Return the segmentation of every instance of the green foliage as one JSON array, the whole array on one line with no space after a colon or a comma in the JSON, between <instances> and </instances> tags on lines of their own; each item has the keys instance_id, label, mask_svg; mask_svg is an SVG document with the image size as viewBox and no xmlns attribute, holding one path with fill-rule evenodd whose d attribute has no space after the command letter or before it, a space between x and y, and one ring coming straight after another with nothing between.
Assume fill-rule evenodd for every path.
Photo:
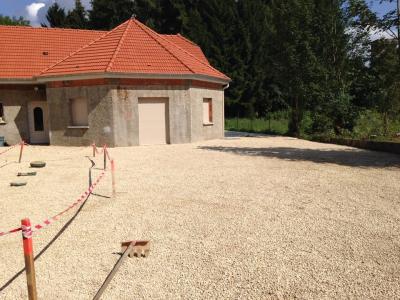
<instances>
[{"instance_id":1,"label":"green foliage","mask_svg":"<svg viewBox=\"0 0 400 300\"><path fill-rule=\"evenodd\" d=\"M229 118L225 120L225 126L226 130L259 133L271 134L282 135L286 135L288 131L288 124L289 126L288 116L287 112L279 112L279 111L269 115L268 117L264 118L258 118L254 119L248 118Z\"/></svg>"},{"instance_id":2,"label":"green foliage","mask_svg":"<svg viewBox=\"0 0 400 300\"><path fill-rule=\"evenodd\" d=\"M75 0L75 5L74 9L66 12L64 8L60 7L57 2L53 3L48 9L46 16L47 21L50 27L70 28L79 29L87 29L89 24L88 23L87 12L83 6L81 0ZM42 26L46 27L46 24L42 24Z\"/></svg>"},{"instance_id":3,"label":"green foliage","mask_svg":"<svg viewBox=\"0 0 400 300\"><path fill-rule=\"evenodd\" d=\"M4 16L0 14L0 25L4 25L23 26L29 26L30 24L30 22L22 17L17 18L15 17Z\"/></svg>"},{"instance_id":4,"label":"green foliage","mask_svg":"<svg viewBox=\"0 0 400 300\"><path fill-rule=\"evenodd\" d=\"M56 1L55 3L51 5L48 9L46 16L47 22L49 23L50 27L59 27L63 28L64 27L68 27L66 21L66 14L65 9L60 7ZM46 26L46 24L42 24L42 26Z\"/></svg>"},{"instance_id":5,"label":"green foliage","mask_svg":"<svg viewBox=\"0 0 400 300\"><path fill-rule=\"evenodd\" d=\"M66 23L69 28L80 29L84 29L88 27L88 24L87 13L81 2L81 0L75 0L75 7L73 10L69 11L66 17Z\"/></svg>"},{"instance_id":6,"label":"green foliage","mask_svg":"<svg viewBox=\"0 0 400 300\"><path fill-rule=\"evenodd\" d=\"M352 133L351 132L351 137L355 138L364 139L369 139L373 138L387 140L392 140L396 134L400 132L400 116L393 116L390 121L388 128L387 133L385 133L384 124L384 120L381 113L375 110L366 110L361 112L359 117L356 121L356 124Z\"/></svg>"},{"instance_id":7,"label":"green foliage","mask_svg":"<svg viewBox=\"0 0 400 300\"><path fill-rule=\"evenodd\" d=\"M92 0L91 2L92 8L89 12L89 24L90 28L94 29L103 30L109 30L116 27L122 23L130 18L134 12L134 8L135 2L130 0L117 0L113 1L105 0Z\"/></svg>"}]
</instances>

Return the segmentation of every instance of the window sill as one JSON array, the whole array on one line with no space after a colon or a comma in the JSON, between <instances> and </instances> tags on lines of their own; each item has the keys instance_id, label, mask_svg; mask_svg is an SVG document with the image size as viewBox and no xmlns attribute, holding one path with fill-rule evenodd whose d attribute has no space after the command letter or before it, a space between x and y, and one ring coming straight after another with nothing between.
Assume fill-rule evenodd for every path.
<instances>
[{"instance_id":1,"label":"window sill","mask_svg":"<svg viewBox=\"0 0 400 300\"><path fill-rule=\"evenodd\" d=\"M203 126L212 126L215 124L211 122L209 123L203 123Z\"/></svg>"},{"instance_id":2,"label":"window sill","mask_svg":"<svg viewBox=\"0 0 400 300\"><path fill-rule=\"evenodd\" d=\"M89 129L89 126L69 126L66 128L71 129Z\"/></svg>"}]
</instances>

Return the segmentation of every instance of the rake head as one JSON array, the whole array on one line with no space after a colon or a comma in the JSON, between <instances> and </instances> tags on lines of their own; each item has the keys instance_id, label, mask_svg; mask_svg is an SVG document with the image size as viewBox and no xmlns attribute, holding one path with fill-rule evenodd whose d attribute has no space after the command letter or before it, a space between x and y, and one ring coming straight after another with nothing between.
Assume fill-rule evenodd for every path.
<instances>
[{"instance_id":1,"label":"rake head","mask_svg":"<svg viewBox=\"0 0 400 300\"><path fill-rule=\"evenodd\" d=\"M136 256L137 257L146 257L149 255L150 249L150 241L144 240L140 240L138 241L134 241L122 242L121 245L121 252L123 253L129 247L130 247L130 251L128 255L130 257Z\"/></svg>"}]
</instances>

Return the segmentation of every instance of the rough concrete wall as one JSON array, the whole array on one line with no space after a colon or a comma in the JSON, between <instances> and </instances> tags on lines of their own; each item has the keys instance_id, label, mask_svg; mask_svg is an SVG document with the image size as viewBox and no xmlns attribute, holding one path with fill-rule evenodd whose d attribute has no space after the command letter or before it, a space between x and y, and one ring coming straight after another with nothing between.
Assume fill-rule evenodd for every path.
<instances>
[{"instance_id":1,"label":"rough concrete wall","mask_svg":"<svg viewBox=\"0 0 400 300\"><path fill-rule=\"evenodd\" d=\"M47 88L47 97L49 109L50 144L57 145L85 146L90 145L93 141L98 145L106 144L110 146L114 146L112 92L111 86L92 86L90 87L75 87ZM81 98L86 98L88 102L88 124L89 128L67 128L71 125L70 116L70 108L69 103L70 99Z\"/></svg>"},{"instance_id":2,"label":"rough concrete wall","mask_svg":"<svg viewBox=\"0 0 400 300\"><path fill-rule=\"evenodd\" d=\"M45 91L41 89L34 91L34 87L32 85L32 89L10 90L0 90L0 103L2 103L4 108L4 117L6 124L0 125L0 136L4 136L8 144L15 144L21 141L21 139L29 142L29 134L28 111L28 102L33 101L46 101Z\"/></svg>"},{"instance_id":3,"label":"rough concrete wall","mask_svg":"<svg viewBox=\"0 0 400 300\"><path fill-rule=\"evenodd\" d=\"M183 143L187 143L191 141L191 137L190 100L188 91L188 87L164 86L121 86L113 90L113 110L115 145L120 146L139 145L139 123L138 106L139 98L168 98L169 124L169 142L172 144Z\"/></svg>"},{"instance_id":4,"label":"rough concrete wall","mask_svg":"<svg viewBox=\"0 0 400 300\"><path fill-rule=\"evenodd\" d=\"M191 135L191 140L192 142L204 140L224 138L224 91L204 88L191 87L189 91L190 95L191 103L191 126L192 130ZM209 125L203 125L203 98L212 98L213 124Z\"/></svg>"}]
</instances>

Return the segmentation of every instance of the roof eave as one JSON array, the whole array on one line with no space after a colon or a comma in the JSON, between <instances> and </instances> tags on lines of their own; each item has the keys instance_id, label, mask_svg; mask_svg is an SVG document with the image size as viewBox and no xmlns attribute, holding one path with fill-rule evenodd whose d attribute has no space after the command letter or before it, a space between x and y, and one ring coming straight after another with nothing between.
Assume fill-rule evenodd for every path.
<instances>
[{"instance_id":1,"label":"roof eave","mask_svg":"<svg viewBox=\"0 0 400 300\"><path fill-rule=\"evenodd\" d=\"M42 83L56 81L79 80L95 79L104 78L121 78L144 79L180 79L197 80L215 83L222 84L228 84L232 80L229 78L222 78L199 74L170 74L148 73L130 73L108 72L97 72L95 73L85 73L79 74L61 75L43 76L37 77L37 82Z\"/></svg>"},{"instance_id":2,"label":"roof eave","mask_svg":"<svg viewBox=\"0 0 400 300\"><path fill-rule=\"evenodd\" d=\"M37 84L39 83L36 79L28 78L0 78L0 84L33 84Z\"/></svg>"}]
</instances>

